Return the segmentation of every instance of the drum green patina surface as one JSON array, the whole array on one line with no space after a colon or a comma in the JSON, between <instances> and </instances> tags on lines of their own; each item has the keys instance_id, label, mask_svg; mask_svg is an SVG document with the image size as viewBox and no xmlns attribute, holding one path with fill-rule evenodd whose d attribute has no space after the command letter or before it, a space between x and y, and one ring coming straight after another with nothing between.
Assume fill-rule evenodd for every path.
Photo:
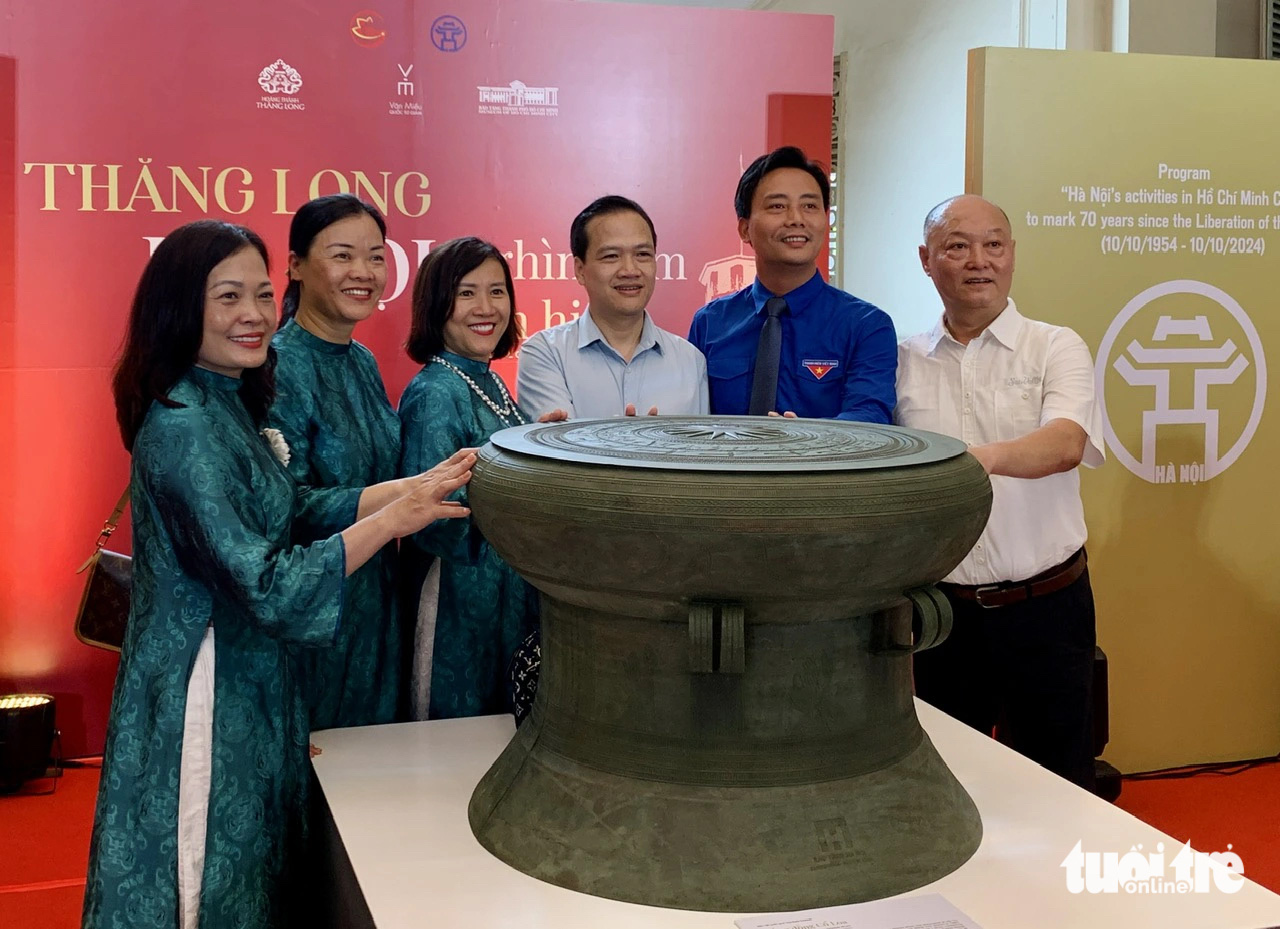
<instances>
[{"instance_id":1,"label":"drum green patina surface","mask_svg":"<svg viewBox=\"0 0 1280 929\"><path fill-rule=\"evenodd\" d=\"M983 468L956 439L901 428L836 421L746 417L649 417L531 425L498 432L481 451L469 492L475 520L496 551L542 592L542 669L535 709L473 793L468 816L478 840L499 858L536 877L591 894L670 907L732 911L788 910L869 900L917 888L954 870L975 851L982 835L979 813L918 725L911 694L910 653L944 639L950 620L944 600L929 586L950 572L977 540L989 514L992 490Z\"/></svg>"}]
</instances>

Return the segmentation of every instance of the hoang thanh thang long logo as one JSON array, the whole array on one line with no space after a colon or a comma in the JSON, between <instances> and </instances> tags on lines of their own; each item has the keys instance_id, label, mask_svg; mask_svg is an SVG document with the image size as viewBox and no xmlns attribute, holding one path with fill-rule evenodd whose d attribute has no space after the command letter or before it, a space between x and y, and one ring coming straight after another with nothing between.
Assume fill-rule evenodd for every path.
<instances>
[{"instance_id":1,"label":"hoang thanh thang long logo","mask_svg":"<svg viewBox=\"0 0 1280 929\"><path fill-rule=\"evenodd\" d=\"M303 82L299 72L279 58L274 62L264 67L258 75L258 84L266 94L296 94L301 87Z\"/></svg>"},{"instance_id":2,"label":"hoang thanh thang long logo","mask_svg":"<svg viewBox=\"0 0 1280 929\"><path fill-rule=\"evenodd\" d=\"M1266 361L1259 333L1239 302L1218 287L1196 280L1172 280L1149 287L1130 300L1113 321L1099 347L1094 375L1101 404L1106 441L1115 458L1135 475L1151 483L1202 482L1220 475L1239 459L1256 433L1262 417L1266 393ZM1180 460L1163 460L1156 443L1161 430L1171 428L1203 433L1203 446ZM1161 300L1182 295L1207 298L1213 304L1207 313L1161 312L1170 303ZM1133 408L1117 395L1122 392L1137 392L1142 407L1139 424L1123 411ZM1132 323L1137 335L1117 351L1118 336ZM1244 339L1239 345L1230 332Z\"/></svg>"}]
</instances>

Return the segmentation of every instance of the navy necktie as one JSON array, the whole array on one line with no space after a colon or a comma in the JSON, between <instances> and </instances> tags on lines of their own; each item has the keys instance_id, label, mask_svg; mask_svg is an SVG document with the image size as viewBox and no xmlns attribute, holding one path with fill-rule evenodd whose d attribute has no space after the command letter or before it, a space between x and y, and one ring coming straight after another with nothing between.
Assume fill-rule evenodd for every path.
<instances>
[{"instance_id":1,"label":"navy necktie","mask_svg":"<svg viewBox=\"0 0 1280 929\"><path fill-rule=\"evenodd\" d=\"M764 304L767 316L758 341L754 374L748 411L749 415L764 415L775 410L780 358L782 326L780 317L788 312L786 301L780 297L772 297Z\"/></svg>"}]
</instances>

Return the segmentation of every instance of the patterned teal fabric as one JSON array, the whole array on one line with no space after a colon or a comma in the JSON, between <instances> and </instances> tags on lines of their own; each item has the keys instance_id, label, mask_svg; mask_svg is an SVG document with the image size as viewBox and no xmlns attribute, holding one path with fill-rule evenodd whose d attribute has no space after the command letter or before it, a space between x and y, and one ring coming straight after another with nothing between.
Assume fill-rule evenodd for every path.
<instances>
[{"instance_id":1,"label":"patterned teal fabric","mask_svg":"<svg viewBox=\"0 0 1280 929\"><path fill-rule=\"evenodd\" d=\"M441 560L440 592L431 676L429 718L448 718L511 712L506 672L517 646L537 624L537 593L483 542L471 519L440 520L401 543L408 590L419 591L434 556ZM407 386L399 405L402 434L401 475L413 474L434 466L461 447L483 445L495 431L528 421L521 416L499 417L459 375L439 364L428 363ZM487 365L444 351L438 356L464 371L500 408L504 403ZM456 498L466 501L465 487Z\"/></svg>"},{"instance_id":2,"label":"patterned teal fabric","mask_svg":"<svg viewBox=\"0 0 1280 929\"><path fill-rule=\"evenodd\" d=\"M276 401L269 415L270 425L282 432L292 452L287 470L303 486L359 488L396 478L400 455L400 423L390 403L374 355L360 343L336 344L320 339L291 320L272 339L277 352ZM402 663L406 658L400 619L396 606L396 547L393 542L348 578L343 626L335 648L305 650L303 657L303 682L310 708L312 730L395 722L402 714ZM294 525L295 542L309 543L328 536L331 531L298 521Z\"/></svg>"},{"instance_id":3,"label":"patterned teal fabric","mask_svg":"<svg viewBox=\"0 0 1280 929\"><path fill-rule=\"evenodd\" d=\"M261 929L290 925L304 824L308 761L307 710L297 677L297 646L331 644L341 625L346 550L339 535L305 548L290 544L294 518L348 525L355 517L359 492L344 490L298 492L238 398L239 381L194 367L169 393L183 408L153 404L136 438L131 472L134 568L130 618L115 684L92 841L84 907L84 926L90 929L171 929L176 925L177 821L180 764L188 678L207 626L214 626L215 666L212 774L200 925Z\"/></svg>"}]
</instances>

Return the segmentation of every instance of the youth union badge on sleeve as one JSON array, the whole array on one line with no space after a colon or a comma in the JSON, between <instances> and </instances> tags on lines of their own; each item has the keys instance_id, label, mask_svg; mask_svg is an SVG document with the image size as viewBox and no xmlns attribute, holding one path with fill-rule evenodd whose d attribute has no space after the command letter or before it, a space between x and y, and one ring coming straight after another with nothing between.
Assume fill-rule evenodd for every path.
<instances>
[{"instance_id":1,"label":"youth union badge on sleeve","mask_svg":"<svg viewBox=\"0 0 1280 929\"><path fill-rule=\"evenodd\" d=\"M821 380L831 371L839 366L839 359L824 360L814 359L806 359L802 361L802 366L810 372L816 380Z\"/></svg>"}]
</instances>

